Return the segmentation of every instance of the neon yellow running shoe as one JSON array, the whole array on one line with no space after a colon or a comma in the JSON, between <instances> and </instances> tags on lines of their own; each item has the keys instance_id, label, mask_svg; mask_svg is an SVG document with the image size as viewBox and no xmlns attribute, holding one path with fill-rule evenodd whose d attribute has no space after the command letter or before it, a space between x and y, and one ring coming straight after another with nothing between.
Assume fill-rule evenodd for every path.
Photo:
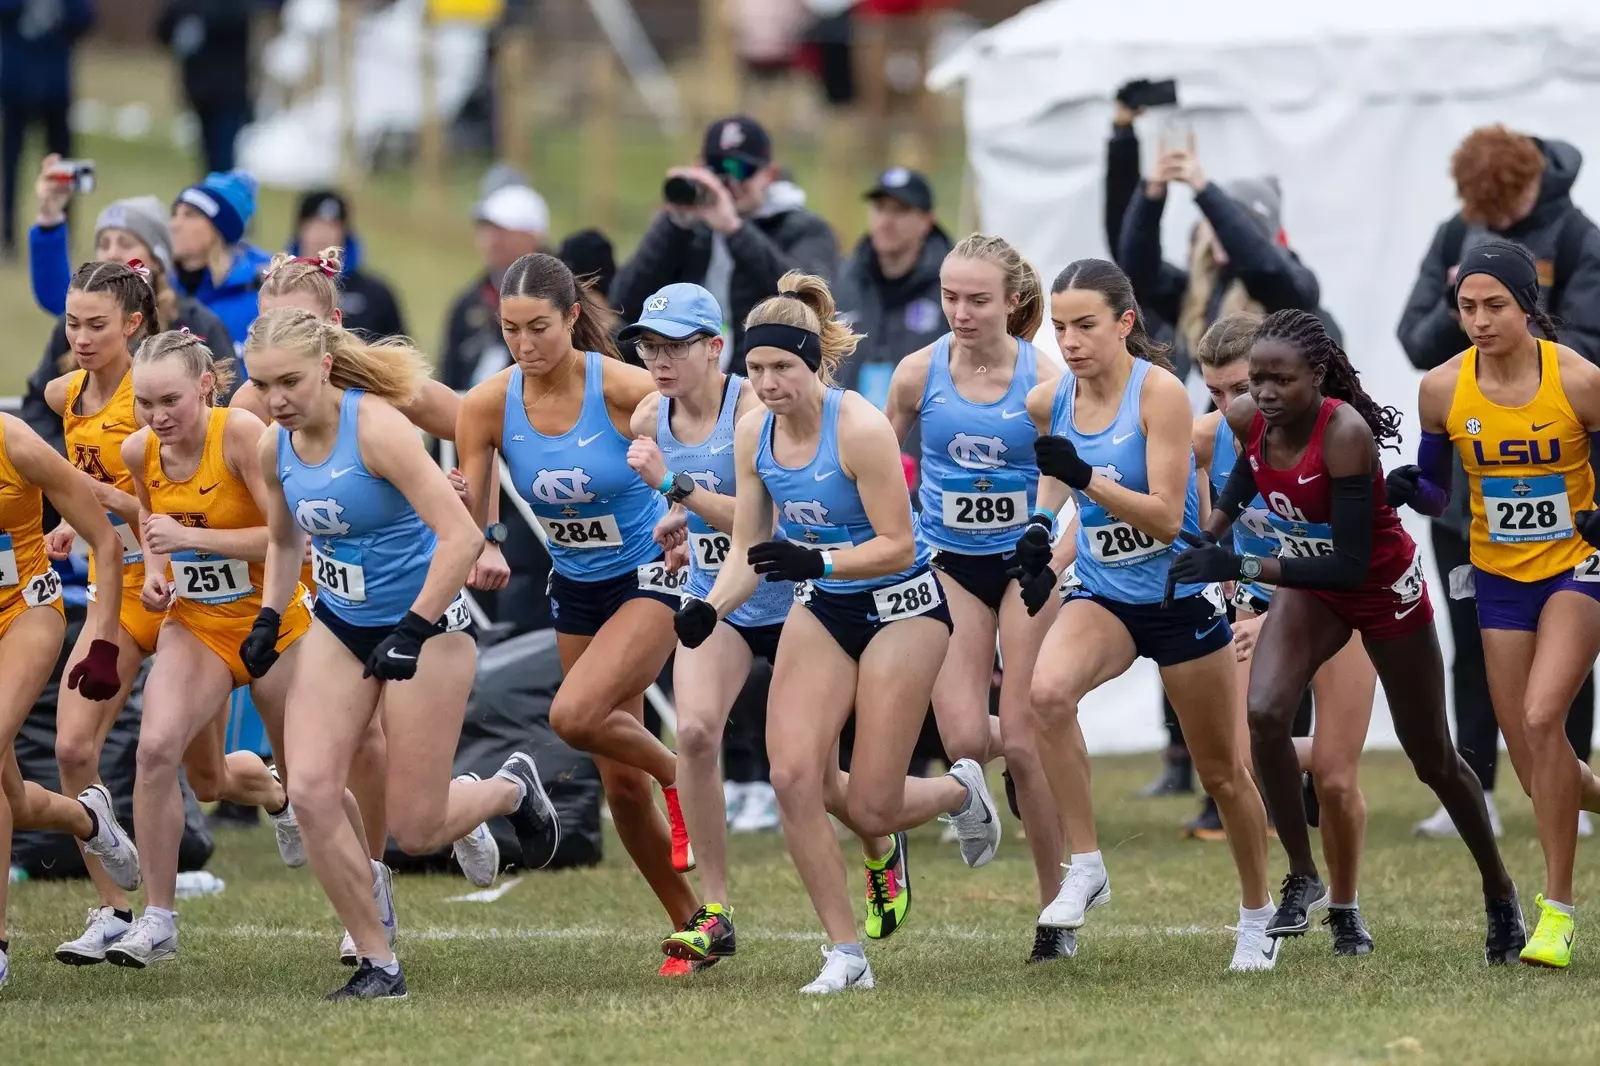
<instances>
[{"instance_id":1,"label":"neon yellow running shoe","mask_svg":"<svg viewBox=\"0 0 1600 1066\"><path fill-rule=\"evenodd\" d=\"M1553 968L1565 968L1570 964L1572 942L1574 938L1574 918L1550 905L1541 894L1536 897L1536 905L1541 913L1533 936L1520 954L1521 961L1526 964Z\"/></svg>"},{"instance_id":2,"label":"neon yellow running shoe","mask_svg":"<svg viewBox=\"0 0 1600 1066\"><path fill-rule=\"evenodd\" d=\"M893 845L889 854L880 860L864 860L867 879L867 906L865 928L869 939L886 939L905 924L911 904L911 896L907 857L907 837L901 832L893 835Z\"/></svg>"},{"instance_id":3,"label":"neon yellow running shoe","mask_svg":"<svg viewBox=\"0 0 1600 1066\"><path fill-rule=\"evenodd\" d=\"M720 903L710 902L701 907L682 928L663 940L661 944L662 951L670 957L696 963L734 955L736 948L735 930L729 913Z\"/></svg>"}]
</instances>

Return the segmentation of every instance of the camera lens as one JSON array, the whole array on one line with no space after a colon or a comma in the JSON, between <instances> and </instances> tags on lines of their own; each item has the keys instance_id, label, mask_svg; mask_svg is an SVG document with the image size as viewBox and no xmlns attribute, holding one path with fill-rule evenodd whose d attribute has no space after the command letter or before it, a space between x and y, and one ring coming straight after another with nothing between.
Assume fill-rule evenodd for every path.
<instances>
[{"instance_id":1,"label":"camera lens","mask_svg":"<svg viewBox=\"0 0 1600 1066\"><path fill-rule=\"evenodd\" d=\"M698 197L698 191L693 181L680 176L673 176L666 180L663 187L663 195L666 201L676 206L689 207L696 205Z\"/></svg>"}]
</instances>

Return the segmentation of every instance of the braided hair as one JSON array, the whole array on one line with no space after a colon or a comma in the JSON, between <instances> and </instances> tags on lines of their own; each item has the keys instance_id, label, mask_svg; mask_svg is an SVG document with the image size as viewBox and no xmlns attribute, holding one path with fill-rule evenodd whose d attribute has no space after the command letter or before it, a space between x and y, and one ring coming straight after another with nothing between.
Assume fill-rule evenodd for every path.
<instances>
[{"instance_id":1,"label":"braided hair","mask_svg":"<svg viewBox=\"0 0 1600 1066\"><path fill-rule=\"evenodd\" d=\"M1263 319L1255 337L1257 343L1264 340L1277 340L1295 348L1311 367L1323 369L1322 393L1350 404L1365 420L1379 446L1399 450L1396 442L1402 440L1399 428L1401 414L1395 407L1379 405L1362 388L1359 374L1340 345L1329 336L1321 320L1313 313L1296 308L1272 312Z\"/></svg>"}]
</instances>

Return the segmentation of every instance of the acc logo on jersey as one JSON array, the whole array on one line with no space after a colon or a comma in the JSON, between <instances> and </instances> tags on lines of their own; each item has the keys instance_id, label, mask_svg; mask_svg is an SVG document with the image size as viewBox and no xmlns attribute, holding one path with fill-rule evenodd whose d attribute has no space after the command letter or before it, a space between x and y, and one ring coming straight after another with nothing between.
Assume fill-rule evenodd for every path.
<instances>
[{"instance_id":1,"label":"acc logo on jersey","mask_svg":"<svg viewBox=\"0 0 1600 1066\"><path fill-rule=\"evenodd\" d=\"M714 471L701 471L699 472L690 472L688 476L702 488L711 493L718 493L722 482Z\"/></svg>"},{"instance_id":2,"label":"acc logo on jersey","mask_svg":"<svg viewBox=\"0 0 1600 1066\"><path fill-rule=\"evenodd\" d=\"M595 499L595 495L585 489L591 479L580 467L566 470L540 470L533 481L531 492L539 501L551 505L589 503Z\"/></svg>"},{"instance_id":3,"label":"acc logo on jersey","mask_svg":"<svg viewBox=\"0 0 1600 1066\"><path fill-rule=\"evenodd\" d=\"M1009 449L1000 437L979 436L957 431L953 436L947 450L952 460L964 469L993 469L1005 466L1004 453Z\"/></svg>"},{"instance_id":4,"label":"acc logo on jersey","mask_svg":"<svg viewBox=\"0 0 1600 1066\"><path fill-rule=\"evenodd\" d=\"M349 533L350 525L341 520L343 507L335 500L330 498L321 500L302 499L296 507L295 518L298 525L307 532L319 536L341 536Z\"/></svg>"},{"instance_id":5,"label":"acc logo on jersey","mask_svg":"<svg viewBox=\"0 0 1600 1066\"><path fill-rule=\"evenodd\" d=\"M786 522L802 525L818 526L831 525L828 519L828 508L819 501L787 501L783 507L783 517Z\"/></svg>"}]
</instances>

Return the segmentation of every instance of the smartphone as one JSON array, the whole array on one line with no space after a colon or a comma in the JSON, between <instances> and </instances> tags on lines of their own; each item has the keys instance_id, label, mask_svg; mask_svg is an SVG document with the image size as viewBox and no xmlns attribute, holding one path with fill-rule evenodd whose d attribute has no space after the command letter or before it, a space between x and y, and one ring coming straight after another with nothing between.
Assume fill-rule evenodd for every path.
<instances>
[{"instance_id":1,"label":"smartphone","mask_svg":"<svg viewBox=\"0 0 1600 1066\"><path fill-rule=\"evenodd\" d=\"M1184 114L1178 112L1168 116L1163 124L1161 137L1163 145L1169 149L1188 149L1194 135L1192 123Z\"/></svg>"},{"instance_id":2,"label":"smartphone","mask_svg":"<svg viewBox=\"0 0 1600 1066\"><path fill-rule=\"evenodd\" d=\"M96 186L96 169L93 160L61 159L49 169L48 175L52 180L68 185L74 194L91 194Z\"/></svg>"},{"instance_id":3,"label":"smartphone","mask_svg":"<svg viewBox=\"0 0 1600 1066\"><path fill-rule=\"evenodd\" d=\"M1135 110L1158 107L1167 107L1176 106L1178 102L1176 79L1167 79L1156 81L1140 79L1126 84L1119 93L1119 98L1124 105Z\"/></svg>"}]
</instances>

